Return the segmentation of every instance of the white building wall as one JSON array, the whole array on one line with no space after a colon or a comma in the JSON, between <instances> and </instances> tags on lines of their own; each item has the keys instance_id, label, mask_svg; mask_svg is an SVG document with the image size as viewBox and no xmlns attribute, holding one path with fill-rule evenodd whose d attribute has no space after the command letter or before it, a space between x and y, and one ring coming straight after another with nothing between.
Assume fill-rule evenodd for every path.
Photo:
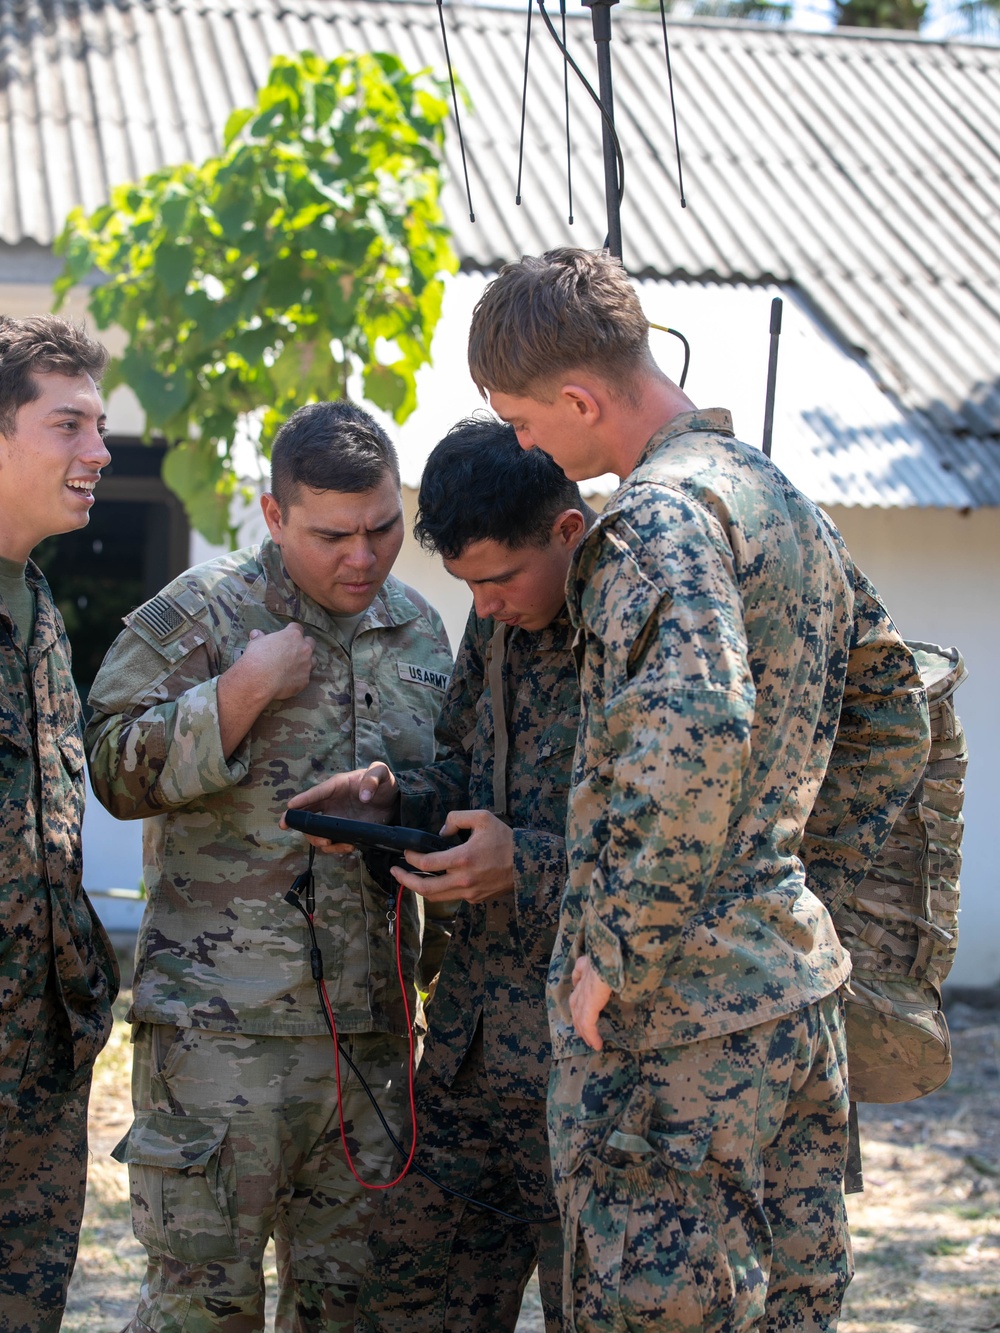
<instances>
[{"instance_id":1,"label":"white building wall","mask_svg":"<svg viewBox=\"0 0 1000 1333\"><path fill-rule=\"evenodd\" d=\"M958 646L970 673L955 699L967 735L970 757L967 783L959 949L950 981L961 986L1000 985L1000 689L1000 520L995 509L983 509L963 514L955 510L830 508L829 512L841 531L856 562L875 583L904 637Z\"/></svg>"}]
</instances>

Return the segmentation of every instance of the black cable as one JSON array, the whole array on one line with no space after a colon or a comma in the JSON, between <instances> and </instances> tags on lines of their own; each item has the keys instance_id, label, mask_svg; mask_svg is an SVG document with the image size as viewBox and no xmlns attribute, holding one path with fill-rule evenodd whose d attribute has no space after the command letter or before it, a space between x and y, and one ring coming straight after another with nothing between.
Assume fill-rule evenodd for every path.
<instances>
[{"instance_id":1,"label":"black cable","mask_svg":"<svg viewBox=\"0 0 1000 1333\"><path fill-rule=\"evenodd\" d=\"M683 389L687 377L690 361L690 346L688 341L682 333L673 328L650 322L649 327L669 334L677 338L682 343L684 350L684 360L681 375L678 382L678 386Z\"/></svg>"},{"instance_id":2,"label":"black cable","mask_svg":"<svg viewBox=\"0 0 1000 1333\"><path fill-rule=\"evenodd\" d=\"M443 14L443 5L442 0L437 0L441 30L448 69L455 118L458 135L468 203L470 222L475 224L475 216L472 204L464 141L458 107L456 85L449 51L447 35Z\"/></svg>"},{"instance_id":3,"label":"black cable","mask_svg":"<svg viewBox=\"0 0 1000 1333\"><path fill-rule=\"evenodd\" d=\"M337 1042L325 1001L323 990L324 978L321 952L319 948L312 917L300 900L303 887L309 895L313 890L314 879L312 869L316 849L310 845L308 870L298 875L284 899L304 916L310 939L310 958L311 974L315 982L322 1015L329 1032L335 1043L338 1056L343 1059L354 1074L370 1102L387 1137L404 1163L409 1155L397 1138L387 1121L370 1086L350 1056ZM486 1210L516 1223L531 1226L551 1223L559 1220L559 1214L538 1218L521 1217L444 1184L422 1168L414 1160L410 1167L438 1189L464 1202Z\"/></svg>"},{"instance_id":4,"label":"black cable","mask_svg":"<svg viewBox=\"0 0 1000 1333\"><path fill-rule=\"evenodd\" d=\"M518 170L515 202L518 207L521 203L521 187L523 163L526 109L532 14L533 10L532 0L528 0L526 31L520 131L519 141Z\"/></svg>"},{"instance_id":5,"label":"black cable","mask_svg":"<svg viewBox=\"0 0 1000 1333\"><path fill-rule=\"evenodd\" d=\"M690 346L688 341L684 335L677 330L668 327L667 332L681 341L684 349L684 359L682 371L678 384L679 388L683 389L686 381L690 362Z\"/></svg>"},{"instance_id":6,"label":"black cable","mask_svg":"<svg viewBox=\"0 0 1000 1333\"><path fill-rule=\"evenodd\" d=\"M564 89L566 140L567 178L568 200L568 223L571 227L574 223L572 180L570 118L568 83L569 66L565 58L563 63L564 75ZM566 0L560 0L562 39L564 47L566 43Z\"/></svg>"},{"instance_id":7,"label":"black cable","mask_svg":"<svg viewBox=\"0 0 1000 1333\"><path fill-rule=\"evenodd\" d=\"M678 175L680 202L682 208L686 208L686 200L684 192L681 159L679 144L678 129L672 77L672 72L666 16L665 0L660 0L660 8L670 100L673 123L673 128Z\"/></svg>"},{"instance_id":8,"label":"black cable","mask_svg":"<svg viewBox=\"0 0 1000 1333\"><path fill-rule=\"evenodd\" d=\"M617 165L618 187L618 199L620 204L624 196L624 159L613 119L604 106L601 99L570 54L566 45L560 38L545 9L544 0L537 0L537 5L548 30L552 38L563 55L565 60L575 72L586 90L599 109L603 118L609 129L614 143Z\"/></svg>"}]
</instances>

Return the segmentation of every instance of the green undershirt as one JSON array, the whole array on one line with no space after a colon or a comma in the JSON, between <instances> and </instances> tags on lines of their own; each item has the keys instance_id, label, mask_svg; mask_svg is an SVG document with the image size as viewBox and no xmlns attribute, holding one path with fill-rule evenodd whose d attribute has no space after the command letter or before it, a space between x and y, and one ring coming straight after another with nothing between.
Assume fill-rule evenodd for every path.
<instances>
[{"instance_id":1,"label":"green undershirt","mask_svg":"<svg viewBox=\"0 0 1000 1333\"><path fill-rule=\"evenodd\" d=\"M26 566L24 562L18 562L0 557L0 594L11 617L17 627L24 645L29 647L33 637L35 621L35 601L33 591L27 582L25 574Z\"/></svg>"}]
</instances>

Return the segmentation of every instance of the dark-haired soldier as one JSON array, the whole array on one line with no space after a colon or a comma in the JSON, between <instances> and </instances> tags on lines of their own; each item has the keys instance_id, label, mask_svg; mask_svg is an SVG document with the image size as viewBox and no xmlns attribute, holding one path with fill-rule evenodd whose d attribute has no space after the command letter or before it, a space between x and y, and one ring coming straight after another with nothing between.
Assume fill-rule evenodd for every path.
<instances>
[{"instance_id":1,"label":"dark-haired soldier","mask_svg":"<svg viewBox=\"0 0 1000 1333\"><path fill-rule=\"evenodd\" d=\"M88 741L95 792L118 818L144 818L145 883L150 898L140 934L134 990L134 1123L115 1155L129 1164L134 1229L148 1251L148 1269L131 1330L243 1333L264 1327L263 1255L269 1236L275 1238L279 1270L278 1329L302 1333L351 1329L373 1198L352 1176L341 1145L333 1052L317 1002L305 924L284 896L305 865L302 837L277 827L288 798L325 772L379 759L398 766L426 764L435 757L434 728L452 665L442 622L421 597L389 574L404 537L398 466L390 440L364 411L343 402L305 406L280 429L273 445L271 490L261 501L270 539L190 570L129 616L94 683ZM384 893L356 858L325 862L316 877L315 923L341 1042L376 1092L389 1121L400 1127L407 1083L407 1032ZM386 1177L393 1151L356 1080L346 1080L341 1108L355 1165L368 1182ZM421 944L416 900L407 901L401 923L404 964L412 978Z\"/></svg>"},{"instance_id":2,"label":"dark-haired soldier","mask_svg":"<svg viewBox=\"0 0 1000 1333\"><path fill-rule=\"evenodd\" d=\"M562 1252L550 1171L544 1107L551 1058L544 986L566 874L564 822L578 718L578 689L565 602L565 576L573 553L592 517L577 489L547 457L520 451L513 429L491 420L461 422L432 452L422 479L417 534L472 591L475 598L438 728L442 760L392 776L383 765L333 779L292 803L471 835L465 844L447 852L407 858L421 870L444 872L435 880L398 870L399 881L430 900L462 900L429 1015L430 1029L417 1079L419 1132L416 1164L437 1180L513 1215L508 1218L469 1204L413 1171L385 1197L370 1237L370 1256L358 1305L358 1329L402 1333L436 1330L499 1333L516 1325L523 1289L537 1261L548 1333L561 1329Z\"/></svg>"}]
</instances>

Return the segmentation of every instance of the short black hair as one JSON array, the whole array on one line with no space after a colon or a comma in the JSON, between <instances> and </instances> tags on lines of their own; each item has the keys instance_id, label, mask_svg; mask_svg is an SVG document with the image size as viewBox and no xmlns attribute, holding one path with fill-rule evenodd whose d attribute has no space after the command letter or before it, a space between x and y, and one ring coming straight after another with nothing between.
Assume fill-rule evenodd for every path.
<instances>
[{"instance_id":1,"label":"short black hair","mask_svg":"<svg viewBox=\"0 0 1000 1333\"><path fill-rule=\"evenodd\" d=\"M458 422L431 452L422 475L414 534L423 547L448 559L459 559L470 543L491 539L514 549L547 544L557 515L570 508L587 512L578 488L548 455L537 449L522 450L512 425L478 414Z\"/></svg>"},{"instance_id":2,"label":"short black hair","mask_svg":"<svg viewBox=\"0 0 1000 1333\"><path fill-rule=\"evenodd\" d=\"M399 486L399 468L396 450L385 431L368 413L350 400L311 403L296 410L279 428L271 448L271 492L283 514L295 500L298 488L303 486L315 491L334 491L357 494L377 488L388 473Z\"/></svg>"},{"instance_id":3,"label":"short black hair","mask_svg":"<svg viewBox=\"0 0 1000 1333\"><path fill-rule=\"evenodd\" d=\"M76 377L87 374L99 385L107 367L109 354L105 347L88 336L84 328L55 315L30 316L20 319L0 315L0 433L9 437L14 433L17 414L22 406L38 399L42 390L34 376L47 373Z\"/></svg>"}]
</instances>

